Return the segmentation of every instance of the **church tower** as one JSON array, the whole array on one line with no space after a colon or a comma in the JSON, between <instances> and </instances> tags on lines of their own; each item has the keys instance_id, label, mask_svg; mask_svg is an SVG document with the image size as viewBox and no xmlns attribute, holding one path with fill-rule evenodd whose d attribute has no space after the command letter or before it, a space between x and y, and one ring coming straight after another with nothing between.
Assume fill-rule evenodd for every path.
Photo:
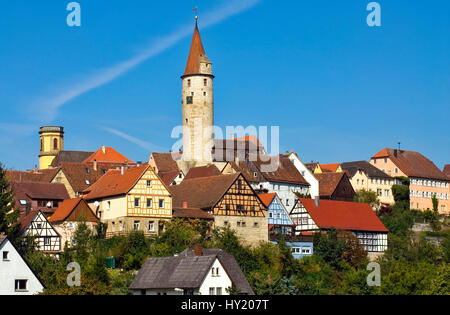
<instances>
[{"instance_id":1,"label":"church tower","mask_svg":"<svg viewBox=\"0 0 450 315\"><path fill-rule=\"evenodd\" d=\"M197 23L198 17L196 17L195 28L194 32L187 64L182 80L182 97L183 141L183 161L191 167L195 165L205 165L212 162L211 151L213 143L214 105L212 64L206 56Z\"/></svg>"},{"instance_id":2,"label":"church tower","mask_svg":"<svg viewBox=\"0 0 450 315\"><path fill-rule=\"evenodd\" d=\"M40 169L48 169L58 152L63 150L64 146L64 128L57 126L45 126L40 128L39 135L40 133L40 143L39 166Z\"/></svg>"}]
</instances>

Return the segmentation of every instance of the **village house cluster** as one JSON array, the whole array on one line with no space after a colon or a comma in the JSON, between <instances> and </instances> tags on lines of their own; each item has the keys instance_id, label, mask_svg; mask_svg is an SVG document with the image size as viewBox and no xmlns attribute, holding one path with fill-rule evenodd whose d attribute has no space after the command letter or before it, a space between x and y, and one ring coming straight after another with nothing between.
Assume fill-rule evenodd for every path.
<instances>
[{"instance_id":1,"label":"village house cluster","mask_svg":"<svg viewBox=\"0 0 450 315\"><path fill-rule=\"evenodd\" d=\"M163 234L165 223L173 218L206 220L211 228L232 228L244 243L251 246L264 242L277 243L279 235L283 234L295 258L312 255L314 251L312 239L313 233L327 231L333 228L354 233L372 259L386 251L388 232L369 205L354 202L355 193L363 189L375 192L382 206L394 204L392 186L400 183L400 177L409 178L411 209L432 209L432 197L439 199L439 213L450 214L450 165L440 171L434 163L418 152L396 149L384 148L365 161L351 161L332 164L308 163L301 160L301 155L291 151L277 156L277 168L273 171L264 170L266 150L256 136L234 137L227 139L214 139L212 132L194 133L196 121L201 120L201 132L213 125L214 111L212 64L206 55L196 24L186 69L182 77L182 120L184 129L192 131L183 137L183 152L152 152L147 161L132 161L113 148L104 146L93 152L64 150L64 128L59 126L45 126L40 128L39 167L29 171L8 170L7 175L15 192L16 205L21 211L20 234L37 237L40 251L55 255L72 244L73 234L81 219L93 229L100 222L107 223L107 238L139 230L149 237ZM197 248L169 258L149 258L131 285L136 294L227 294L226 289L234 285L246 294L254 294L233 257L222 250ZM42 291L42 285L5 237L0 235L0 264L0 294L30 293ZM7 277L13 277L15 271L5 274L3 265L18 272L9 290L3 287ZM177 282L179 269L189 270L189 279ZM183 159L187 151L192 159ZM204 155L205 147L211 154Z\"/></svg>"}]
</instances>

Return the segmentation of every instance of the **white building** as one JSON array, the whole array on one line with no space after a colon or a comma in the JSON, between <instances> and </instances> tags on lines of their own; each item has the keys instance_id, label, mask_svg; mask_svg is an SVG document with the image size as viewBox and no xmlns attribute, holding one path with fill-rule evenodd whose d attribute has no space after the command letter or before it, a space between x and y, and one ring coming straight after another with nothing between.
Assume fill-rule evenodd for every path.
<instances>
[{"instance_id":1,"label":"white building","mask_svg":"<svg viewBox=\"0 0 450 315\"><path fill-rule=\"evenodd\" d=\"M5 235L0 235L0 295L33 295L42 292L44 288L42 284L13 245L7 238Z\"/></svg>"},{"instance_id":2,"label":"white building","mask_svg":"<svg viewBox=\"0 0 450 315\"><path fill-rule=\"evenodd\" d=\"M187 249L177 256L157 258L149 258L141 268L130 286L133 291L134 295L230 295L230 289L241 294L254 294L251 288L233 256L219 249L203 249L197 245L194 250Z\"/></svg>"},{"instance_id":3,"label":"white building","mask_svg":"<svg viewBox=\"0 0 450 315\"><path fill-rule=\"evenodd\" d=\"M289 160L290 160L294 165L304 178L310 185L309 191L312 199L314 199L319 196L319 182L314 175L304 164L299 158L296 153L292 152L288 155Z\"/></svg>"}]
</instances>

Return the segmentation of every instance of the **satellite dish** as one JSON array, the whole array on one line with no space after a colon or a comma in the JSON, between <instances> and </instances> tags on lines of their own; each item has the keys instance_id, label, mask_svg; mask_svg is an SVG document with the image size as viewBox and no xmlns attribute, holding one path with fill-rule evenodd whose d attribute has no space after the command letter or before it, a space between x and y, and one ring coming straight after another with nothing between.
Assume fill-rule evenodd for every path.
<instances>
[{"instance_id":1,"label":"satellite dish","mask_svg":"<svg viewBox=\"0 0 450 315\"><path fill-rule=\"evenodd\" d=\"M47 205L48 208L51 208L51 204L52 206L51 202L48 202Z\"/></svg>"},{"instance_id":2,"label":"satellite dish","mask_svg":"<svg viewBox=\"0 0 450 315\"><path fill-rule=\"evenodd\" d=\"M98 207L99 206L99 202L97 201L95 201L94 204L95 207Z\"/></svg>"}]
</instances>

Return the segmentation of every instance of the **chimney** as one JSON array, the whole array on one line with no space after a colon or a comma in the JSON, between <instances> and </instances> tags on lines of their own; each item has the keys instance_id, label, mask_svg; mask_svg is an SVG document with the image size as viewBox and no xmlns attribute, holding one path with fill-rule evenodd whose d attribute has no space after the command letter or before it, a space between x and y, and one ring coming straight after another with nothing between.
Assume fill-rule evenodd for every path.
<instances>
[{"instance_id":1,"label":"chimney","mask_svg":"<svg viewBox=\"0 0 450 315\"><path fill-rule=\"evenodd\" d=\"M182 205L182 206L184 209L188 208L188 202L184 201Z\"/></svg>"},{"instance_id":2,"label":"chimney","mask_svg":"<svg viewBox=\"0 0 450 315\"><path fill-rule=\"evenodd\" d=\"M203 252L202 246L199 244L195 245L194 246L194 252L195 256L202 256Z\"/></svg>"},{"instance_id":3,"label":"chimney","mask_svg":"<svg viewBox=\"0 0 450 315\"><path fill-rule=\"evenodd\" d=\"M38 169L37 165L35 165L34 172L35 174L38 173L39 170Z\"/></svg>"},{"instance_id":4,"label":"chimney","mask_svg":"<svg viewBox=\"0 0 450 315\"><path fill-rule=\"evenodd\" d=\"M394 155L396 158L398 154L398 150L396 149L394 149Z\"/></svg>"},{"instance_id":5,"label":"chimney","mask_svg":"<svg viewBox=\"0 0 450 315\"><path fill-rule=\"evenodd\" d=\"M125 172L124 166L121 166L121 174L123 177L124 174L124 170Z\"/></svg>"},{"instance_id":6,"label":"chimney","mask_svg":"<svg viewBox=\"0 0 450 315\"><path fill-rule=\"evenodd\" d=\"M106 147L104 146L102 146L102 150L103 154L106 154Z\"/></svg>"},{"instance_id":7,"label":"chimney","mask_svg":"<svg viewBox=\"0 0 450 315\"><path fill-rule=\"evenodd\" d=\"M316 196L315 199L315 204L318 209L320 206L320 201L319 196Z\"/></svg>"},{"instance_id":8,"label":"chimney","mask_svg":"<svg viewBox=\"0 0 450 315\"><path fill-rule=\"evenodd\" d=\"M94 159L93 164L93 170L96 171L97 171L97 161L98 160Z\"/></svg>"}]
</instances>

